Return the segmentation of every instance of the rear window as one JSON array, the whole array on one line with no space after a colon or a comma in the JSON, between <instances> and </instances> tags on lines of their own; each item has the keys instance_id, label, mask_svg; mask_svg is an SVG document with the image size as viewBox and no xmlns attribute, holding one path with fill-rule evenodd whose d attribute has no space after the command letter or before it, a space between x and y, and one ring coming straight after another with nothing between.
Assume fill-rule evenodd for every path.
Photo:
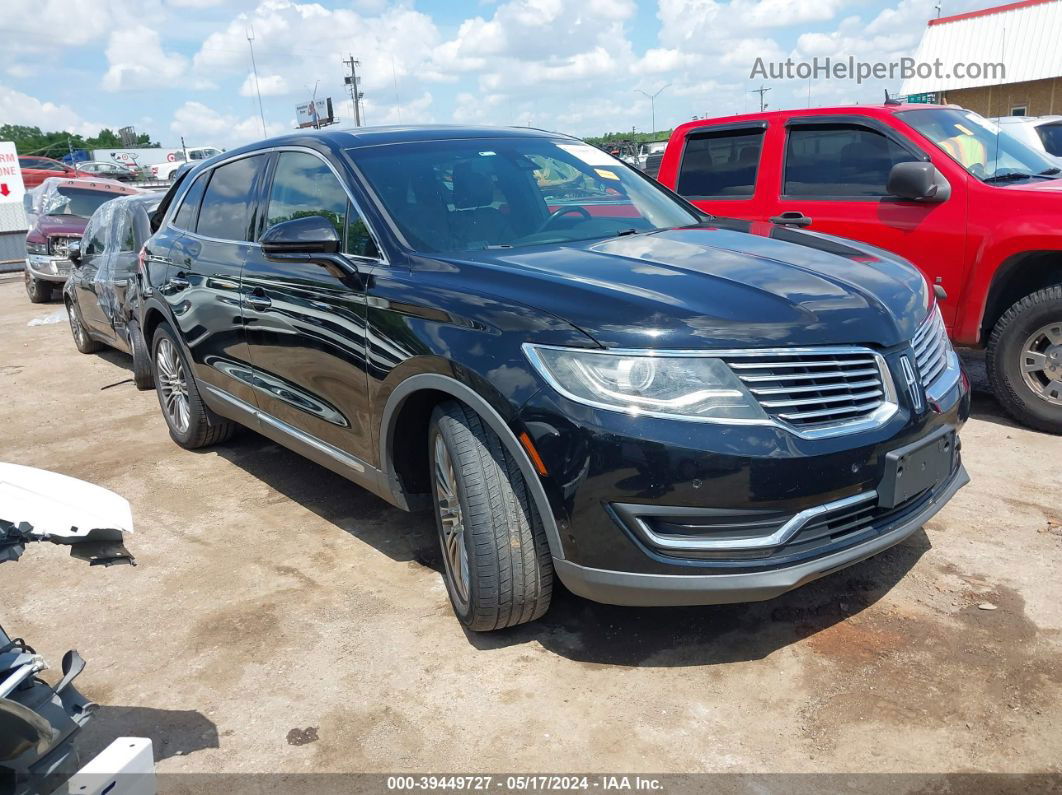
<instances>
[{"instance_id":1,"label":"rear window","mask_svg":"<svg viewBox=\"0 0 1062 795\"><path fill-rule=\"evenodd\" d=\"M763 128L762 129L728 130L691 134L687 139L679 170L677 192L681 195L689 197L722 197L749 198L754 192L764 132Z\"/></svg>"},{"instance_id":2,"label":"rear window","mask_svg":"<svg viewBox=\"0 0 1062 795\"><path fill-rule=\"evenodd\" d=\"M259 155L242 158L216 168L212 172L201 203L196 231L202 236L235 241L252 241L257 205L256 194L259 175L266 160L265 156Z\"/></svg>"}]
</instances>

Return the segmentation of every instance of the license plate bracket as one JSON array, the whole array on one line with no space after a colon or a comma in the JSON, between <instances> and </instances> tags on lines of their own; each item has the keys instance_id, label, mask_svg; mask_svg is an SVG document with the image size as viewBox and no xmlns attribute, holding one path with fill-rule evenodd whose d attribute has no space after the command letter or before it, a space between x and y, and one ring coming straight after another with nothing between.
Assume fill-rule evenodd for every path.
<instances>
[{"instance_id":1,"label":"license plate bracket","mask_svg":"<svg viewBox=\"0 0 1062 795\"><path fill-rule=\"evenodd\" d=\"M878 488L878 505L887 509L896 507L913 497L943 482L954 470L956 451L956 431L949 427L944 427L925 438L887 453L885 457L885 471Z\"/></svg>"}]
</instances>

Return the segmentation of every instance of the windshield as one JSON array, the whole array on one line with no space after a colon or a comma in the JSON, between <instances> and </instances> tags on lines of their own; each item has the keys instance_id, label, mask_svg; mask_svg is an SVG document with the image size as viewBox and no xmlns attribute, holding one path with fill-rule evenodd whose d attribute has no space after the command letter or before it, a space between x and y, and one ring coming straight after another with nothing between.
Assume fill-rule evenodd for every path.
<instances>
[{"instance_id":1,"label":"windshield","mask_svg":"<svg viewBox=\"0 0 1062 795\"><path fill-rule=\"evenodd\" d=\"M951 108L928 108L917 110L899 112L898 116L932 141L973 175L987 183L1041 177L1053 177L1059 173L1059 168L1049 158L1003 130L999 126L971 111Z\"/></svg>"},{"instance_id":2,"label":"windshield","mask_svg":"<svg viewBox=\"0 0 1062 795\"><path fill-rule=\"evenodd\" d=\"M41 212L45 215L72 215L88 219L97 208L107 201L121 194L110 192L71 187L59 187L49 194L43 201Z\"/></svg>"},{"instance_id":3,"label":"windshield","mask_svg":"<svg viewBox=\"0 0 1062 795\"><path fill-rule=\"evenodd\" d=\"M1062 121L1038 126L1036 130L1047 152L1055 156L1062 156Z\"/></svg>"},{"instance_id":4,"label":"windshield","mask_svg":"<svg viewBox=\"0 0 1062 795\"><path fill-rule=\"evenodd\" d=\"M577 141L530 138L507 138L418 142L359 149L352 153L362 172L409 243L417 250L443 252L516 247L611 237L699 223L702 219L688 205L672 196L628 166L596 148Z\"/></svg>"}]
</instances>

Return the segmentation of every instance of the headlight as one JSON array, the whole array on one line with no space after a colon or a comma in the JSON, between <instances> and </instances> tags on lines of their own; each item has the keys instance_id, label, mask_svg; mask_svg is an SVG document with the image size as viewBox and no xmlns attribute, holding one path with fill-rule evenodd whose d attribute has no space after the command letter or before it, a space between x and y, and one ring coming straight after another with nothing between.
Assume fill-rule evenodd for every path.
<instances>
[{"instance_id":1,"label":"headlight","mask_svg":"<svg viewBox=\"0 0 1062 795\"><path fill-rule=\"evenodd\" d=\"M762 421L768 419L763 410L722 360L708 356L655 354L651 351L614 353L605 351L548 347L524 344L524 351L533 365L552 387L569 399L595 407L637 415L644 414L690 420L719 421Z\"/></svg>"},{"instance_id":2,"label":"headlight","mask_svg":"<svg viewBox=\"0 0 1062 795\"><path fill-rule=\"evenodd\" d=\"M48 253L46 242L26 241L26 247L27 253L32 254L44 255Z\"/></svg>"}]
</instances>

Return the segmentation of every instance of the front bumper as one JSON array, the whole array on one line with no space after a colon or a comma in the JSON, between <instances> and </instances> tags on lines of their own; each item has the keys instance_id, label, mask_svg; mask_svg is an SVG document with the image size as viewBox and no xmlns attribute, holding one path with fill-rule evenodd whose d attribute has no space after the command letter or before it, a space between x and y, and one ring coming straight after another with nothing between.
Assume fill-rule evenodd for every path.
<instances>
[{"instance_id":1,"label":"front bumper","mask_svg":"<svg viewBox=\"0 0 1062 795\"><path fill-rule=\"evenodd\" d=\"M970 481L962 464L918 512L890 526L881 528L878 535L870 540L842 551L785 568L732 574L684 575L654 574L604 570L582 566L567 560L554 559L555 570L566 587L573 592L591 600L608 604L639 606L681 606L735 603L767 600L868 558L908 538L943 507L957 491Z\"/></svg>"},{"instance_id":2,"label":"front bumper","mask_svg":"<svg viewBox=\"0 0 1062 795\"><path fill-rule=\"evenodd\" d=\"M575 404L550 390L541 390L522 407L520 419L550 474L542 481L559 532L552 551L558 576L575 593L606 603L641 605L711 604L767 599L870 556L908 537L968 482L955 435L969 417L970 397L966 377L961 377L919 412L905 402L881 427L844 436L808 440L774 427L694 424L601 411ZM921 445L933 438L954 440L953 461L931 490L897 502L868 500L886 485L890 458L901 450ZM778 533L779 538L750 551L751 544L734 543L735 553L718 551L719 544L684 543L687 538L760 538Z\"/></svg>"},{"instance_id":3,"label":"front bumper","mask_svg":"<svg viewBox=\"0 0 1062 795\"><path fill-rule=\"evenodd\" d=\"M72 268L72 264L69 259L48 255L41 255L31 254L27 256L25 267L27 272L35 279L60 284L66 282L70 275Z\"/></svg>"}]
</instances>

